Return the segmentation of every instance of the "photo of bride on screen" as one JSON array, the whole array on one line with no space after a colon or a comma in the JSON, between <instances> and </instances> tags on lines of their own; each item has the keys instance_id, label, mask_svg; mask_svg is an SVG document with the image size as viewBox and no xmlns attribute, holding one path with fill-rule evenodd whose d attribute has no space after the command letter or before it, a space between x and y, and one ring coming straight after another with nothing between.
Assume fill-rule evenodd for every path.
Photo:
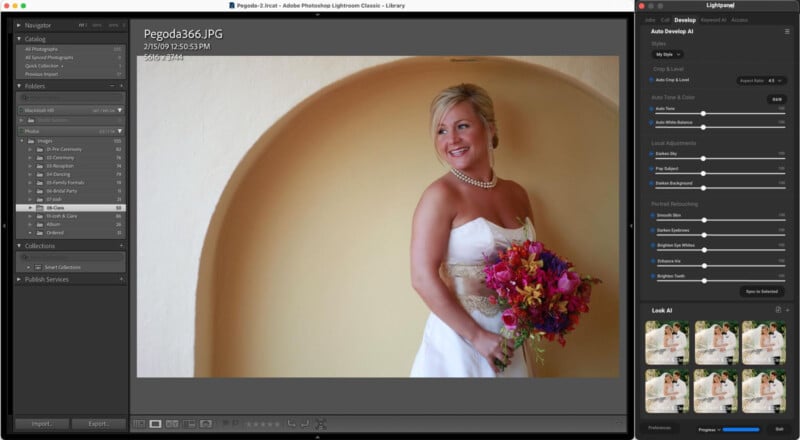
<instances>
[{"instance_id":1,"label":"photo of bride on screen","mask_svg":"<svg viewBox=\"0 0 800 440\"><path fill-rule=\"evenodd\" d=\"M742 398L743 412L748 413L776 414L785 412L787 399L785 392L788 388L786 386L786 374L785 370L767 370L745 369L742 373L743 378L742 391Z\"/></svg>"},{"instance_id":2,"label":"photo of bride on screen","mask_svg":"<svg viewBox=\"0 0 800 440\"><path fill-rule=\"evenodd\" d=\"M737 412L737 373L733 370L710 370L700 369L694 371L694 413L733 413Z\"/></svg>"},{"instance_id":3,"label":"photo of bride on screen","mask_svg":"<svg viewBox=\"0 0 800 440\"><path fill-rule=\"evenodd\" d=\"M688 321L670 321L666 322L658 321L647 321L645 324L645 362L649 365L685 365L689 362L688 325Z\"/></svg>"},{"instance_id":4,"label":"photo of bride on screen","mask_svg":"<svg viewBox=\"0 0 800 440\"><path fill-rule=\"evenodd\" d=\"M620 59L615 56L203 56L172 64L138 62L139 106L138 123L137 173L141 176L137 202L137 377L294 377L298 378L469 377L618 377L620 370L621 301L625 230L624 154L620 148ZM551 305L556 312L589 309L579 317L557 323L555 331L570 329L563 347L557 337L519 347L498 325L514 325L491 301L476 269L511 244L536 238L584 274L600 279L586 304L563 300ZM575 290L574 275L565 275L561 288ZM535 283L525 294L538 300ZM186 246L167 246L163 243L191 243Z\"/></svg>"},{"instance_id":5,"label":"photo of bride on screen","mask_svg":"<svg viewBox=\"0 0 800 440\"><path fill-rule=\"evenodd\" d=\"M672 414L687 413L689 409L689 395L688 391L689 381L688 371L683 369L668 370L650 369L645 371L645 412L653 414Z\"/></svg>"},{"instance_id":6,"label":"photo of bride on screen","mask_svg":"<svg viewBox=\"0 0 800 440\"><path fill-rule=\"evenodd\" d=\"M696 363L700 365L733 365L738 363L739 354L738 345L738 323L730 321L697 321L695 324L695 355Z\"/></svg>"},{"instance_id":7,"label":"photo of bride on screen","mask_svg":"<svg viewBox=\"0 0 800 440\"><path fill-rule=\"evenodd\" d=\"M785 363L786 359L786 350L785 341L786 327L784 321L744 321L742 324L742 352L743 364L748 365L781 365Z\"/></svg>"}]
</instances>

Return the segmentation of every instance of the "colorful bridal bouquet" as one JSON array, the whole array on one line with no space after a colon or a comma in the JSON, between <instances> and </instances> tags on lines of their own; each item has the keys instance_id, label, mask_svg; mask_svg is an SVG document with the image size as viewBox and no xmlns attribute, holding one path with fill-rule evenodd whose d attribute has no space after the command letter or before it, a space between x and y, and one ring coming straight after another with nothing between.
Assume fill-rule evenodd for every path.
<instances>
[{"instance_id":1,"label":"colorful bridal bouquet","mask_svg":"<svg viewBox=\"0 0 800 440\"><path fill-rule=\"evenodd\" d=\"M486 286L496 291L497 295L490 297L489 301L506 309L501 313L504 326L504 336L515 341L515 347L519 348L529 338L537 342L544 338L550 341L557 340L563 347L566 343L565 335L574 329L578 323L580 314L590 311L588 305L591 295L592 285L602 281L576 272L571 263L545 247L541 242L528 240L520 244L512 244L508 249L498 252L499 260L495 263L487 262L484 269ZM537 362L542 362L543 348L535 346Z\"/></svg>"}]
</instances>

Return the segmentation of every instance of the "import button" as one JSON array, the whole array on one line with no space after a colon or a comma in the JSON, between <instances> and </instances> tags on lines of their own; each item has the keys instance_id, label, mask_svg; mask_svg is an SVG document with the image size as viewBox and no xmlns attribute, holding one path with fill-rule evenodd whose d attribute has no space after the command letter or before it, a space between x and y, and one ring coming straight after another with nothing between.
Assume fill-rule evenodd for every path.
<instances>
[{"instance_id":1,"label":"import button","mask_svg":"<svg viewBox=\"0 0 800 440\"><path fill-rule=\"evenodd\" d=\"M69 430L69 419L25 419L17 418L15 421L15 431L54 431Z\"/></svg>"}]
</instances>

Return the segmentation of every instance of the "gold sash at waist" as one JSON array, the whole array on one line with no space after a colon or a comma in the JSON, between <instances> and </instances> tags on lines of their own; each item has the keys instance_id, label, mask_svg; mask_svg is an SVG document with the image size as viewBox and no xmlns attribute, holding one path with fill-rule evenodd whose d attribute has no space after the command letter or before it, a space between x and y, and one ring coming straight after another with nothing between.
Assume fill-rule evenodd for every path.
<instances>
[{"instance_id":1,"label":"gold sash at waist","mask_svg":"<svg viewBox=\"0 0 800 440\"><path fill-rule=\"evenodd\" d=\"M485 275L483 271L484 265L450 264L443 264L440 273L443 279L448 286L456 295L458 299L467 311L471 312L476 310L488 317L494 316L502 312L503 308L495 304L489 303L489 296L495 295L494 291L485 286Z\"/></svg>"},{"instance_id":2,"label":"gold sash at waist","mask_svg":"<svg viewBox=\"0 0 800 440\"><path fill-rule=\"evenodd\" d=\"M500 305L489 303L489 297L473 295L457 295L457 297L466 311L470 312L477 311L488 317L492 317L502 313L503 309Z\"/></svg>"}]
</instances>

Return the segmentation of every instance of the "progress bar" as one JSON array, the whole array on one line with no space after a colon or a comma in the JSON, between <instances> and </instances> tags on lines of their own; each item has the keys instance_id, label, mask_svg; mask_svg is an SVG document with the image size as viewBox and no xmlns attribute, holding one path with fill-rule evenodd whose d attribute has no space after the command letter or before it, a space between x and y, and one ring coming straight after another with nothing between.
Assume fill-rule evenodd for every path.
<instances>
[{"instance_id":1,"label":"progress bar","mask_svg":"<svg viewBox=\"0 0 800 440\"><path fill-rule=\"evenodd\" d=\"M760 428L758 427L723 427L722 430L723 432L738 433L755 433L760 432Z\"/></svg>"}]
</instances>

